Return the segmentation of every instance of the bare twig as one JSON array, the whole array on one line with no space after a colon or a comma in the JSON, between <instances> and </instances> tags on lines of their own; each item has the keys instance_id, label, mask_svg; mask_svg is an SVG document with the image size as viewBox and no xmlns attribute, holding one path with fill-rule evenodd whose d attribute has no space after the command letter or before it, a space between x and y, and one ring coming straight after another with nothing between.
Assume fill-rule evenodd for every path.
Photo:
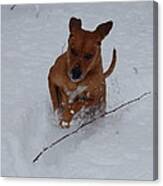
<instances>
[{"instance_id":1,"label":"bare twig","mask_svg":"<svg viewBox=\"0 0 163 186\"><path fill-rule=\"evenodd\" d=\"M56 140L46 147L42 149L42 151L33 159L33 163L37 162L42 155L51 148L53 147L62 141L78 132L78 131L86 126L90 125L91 124L98 119L111 114L131 104L141 100L141 99L150 94L152 93L150 92L146 92L144 93L138 97L135 98L129 101L123 103L111 110L107 112L106 112L98 117L99 118L95 118L88 122L84 123L78 127L78 128L67 134L63 136L57 140Z\"/></svg>"},{"instance_id":2,"label":"bare twig","mask_svg":"<svg viewBox=\"0 0 163 186\"><path fill-rule=\"evenodd\" d=\"M10 9L10 10L14 10L14 9L16 6L16 4L15 4L11 6Z\"/></svg>"},{"instance_id":3,"label":"bare twig","mask_svg":"<svg viewBox=\"0 0 163 186\"><path fill-rule=\"evenodd\" d=\"M35 6L34 4L36 14L36 18L38 18L40 13L40 8L38 4L36 4Z\"/></svg>"}]
</instances>

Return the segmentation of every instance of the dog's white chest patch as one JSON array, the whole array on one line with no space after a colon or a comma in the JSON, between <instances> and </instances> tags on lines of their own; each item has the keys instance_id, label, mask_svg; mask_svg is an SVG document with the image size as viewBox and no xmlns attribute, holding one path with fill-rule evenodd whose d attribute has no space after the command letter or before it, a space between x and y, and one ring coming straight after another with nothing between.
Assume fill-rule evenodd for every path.
<instances>
[{"instance_id":1,"label":"dog's white chest patch","mask_svg":"<svg viewBox=\"0 0 163 186\"><path fill-rule=\"evenodd\" d=\"M83 92L87 89L87 86L78 86L76 90L72 91L66 90L65 91L67 95L68 97L69 95L69 100L68 101L69 103L73 103L74 99Z\"/></svg>"}]
</instances>

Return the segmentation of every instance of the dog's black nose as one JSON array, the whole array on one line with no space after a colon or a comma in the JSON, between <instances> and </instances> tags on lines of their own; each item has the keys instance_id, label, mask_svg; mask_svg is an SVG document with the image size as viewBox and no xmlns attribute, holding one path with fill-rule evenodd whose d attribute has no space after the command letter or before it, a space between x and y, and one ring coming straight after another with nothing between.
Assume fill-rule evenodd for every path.
<instances>
[{"instance_id":1,"label":"dog's black nose","mask_svg":"<svg viewBox=\"0 0 163 186\"><path fill-rule=\"evenodd\" d=\"M71 71L72 79L75 80L79 79L82 73L81 68L80 70L80 66L78 66L74 67Z\"/></svg>"}]
</instances>

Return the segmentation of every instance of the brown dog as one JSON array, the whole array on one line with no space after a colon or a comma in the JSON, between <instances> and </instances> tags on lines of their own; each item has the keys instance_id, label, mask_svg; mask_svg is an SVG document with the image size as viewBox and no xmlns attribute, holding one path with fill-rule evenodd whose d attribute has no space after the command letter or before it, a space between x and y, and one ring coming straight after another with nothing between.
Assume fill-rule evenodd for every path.
<instances>
[{"instance_id":1,"label":"brown dog","mask_svg":"<svg viewBox=\"0 0 163 186\"><path fill-rule=\"evenodd\" d=\"M70 35L68 41L68 47L67 51L57 58L56 62L51 68L49 72L48 80L49 84L49 89L54 110L57 110L60 120L60 127L70 127L70 124L74 115L79 112L83 108L93 108L100 109L105 113L106 97L106 89L105 80L112 72L115 66L116 60L116 51L114 48L113 52L112 61L110 66L106 72L103 72L101 53L101 42L104 38L110 31L113 25L112 21L107 22L99 25L94 31L86 31L81 28L81 20L74 17L70 19L69 25Z\"/></svg>"}]
</instances>

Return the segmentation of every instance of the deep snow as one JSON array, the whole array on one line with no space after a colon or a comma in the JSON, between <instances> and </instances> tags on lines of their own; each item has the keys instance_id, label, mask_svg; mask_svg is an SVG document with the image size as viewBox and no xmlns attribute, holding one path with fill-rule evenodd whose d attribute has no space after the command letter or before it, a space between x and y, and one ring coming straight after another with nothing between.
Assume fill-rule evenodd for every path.
<instances>
[{"instance_id":1,"label":"deep snow","mask_svg":"<svg viewBox=\"0 0 163 186\"><path fill-rule=\"evenodd\" d=\"M153 25L152 2L126 3L65 4L49 5L22 5L17 6L11 11L9 6L2 6L1 12L2 28L1 32L2 46L2 136L2 176L50 177L79 178L129 179L138 179L145 180L152 179L153 175L153 107L152 94L140 101L109 116L110 117L100 119L92 125L84 128L78 134L74 135L47 152L36 164L32 164L32 160L41 149L46 146L54 140L75 129L79 125L75 125L68 129L61 129L56 124L55 116L53 115L49 96L48 92L47 79L48 70L58 55L67 48L68 28L68 21L71 16L76 16L82 18L84 28L89 29L94 29L98 23L112 19L115 24L110 34L105 40L102 48L104 67L108 67L112 54L113 47L117 48L118 56L118 62L115 71L107 80L107 89L108 93L107 98L107 110L108 110L147 91L153 92L153 44L152 46Z\"/></svg>"}]
</instances>

